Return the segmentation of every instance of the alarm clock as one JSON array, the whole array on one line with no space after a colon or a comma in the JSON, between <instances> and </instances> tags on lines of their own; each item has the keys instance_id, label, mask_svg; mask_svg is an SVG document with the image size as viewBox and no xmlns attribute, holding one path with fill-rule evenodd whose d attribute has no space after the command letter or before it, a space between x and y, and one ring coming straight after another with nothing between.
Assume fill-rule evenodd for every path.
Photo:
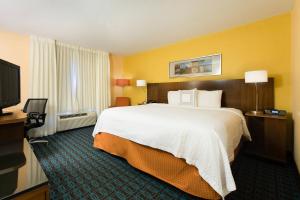
<instances>
[{"instance_id":1,"label":"alarm clock","mask_svg":"<svg viewBox=\"0 0 300 200\"><path fill-rule=\"evenodd\" d=\"M287 113L285 110L269 109L265 109L265 114L272 115L280 116L284 116L288 114Z\"/></svg>"}]
</instances>

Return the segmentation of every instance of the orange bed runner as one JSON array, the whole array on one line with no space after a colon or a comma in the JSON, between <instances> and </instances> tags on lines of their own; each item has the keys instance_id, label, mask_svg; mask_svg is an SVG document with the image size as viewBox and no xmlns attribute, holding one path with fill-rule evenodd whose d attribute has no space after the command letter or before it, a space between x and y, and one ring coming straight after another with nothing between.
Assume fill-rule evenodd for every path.
<instances>
[{"instance_id":1,"label":"orange bed runner","mask_svg":"<svg viewBox=\"0 0 300 200\"><path fill-rule=\"evenodd\" d=\"M163 151L142 145L136 143L126 139L107 133L102 133L96 135L94 139L94 147L98 148L117 156L124 158L134 167L168 183L188 193L202 198L209 199L219 199L221 198L200 175L196 167L189 165L182 159L177 158L171 154Z\"/></svg>"}]
</instances>

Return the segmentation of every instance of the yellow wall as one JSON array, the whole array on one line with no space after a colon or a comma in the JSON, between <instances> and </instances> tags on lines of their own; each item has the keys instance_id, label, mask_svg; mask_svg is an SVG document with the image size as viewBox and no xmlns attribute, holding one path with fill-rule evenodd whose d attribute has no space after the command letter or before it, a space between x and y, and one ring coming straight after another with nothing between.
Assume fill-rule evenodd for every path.
<instances>
[{"instance_id":1,"label":"yellow wall","mask_svg":"<svg viewBox=\"0 0 300 200\"><path fill-rule=\"evenodd\" d=\"M275 78L275 103L277 108L291 110L291 83L290 79L291 59L291 18L290 14L285 14L221 32L199 37L189 40L179 42L159 48L125 57L124 64L124 76L134 79L144 79L151 82L186 81L196 79L222 79L243 78L245 71L260 69L265 69L269 71L269 75ZM168 62L184 59L208 55L222 52L222 76L215 76L191 78L179 78L169 79L168 74ZM140 88L132 87L125 88L125 96L129 96L134 104L141 102L145 99L146 92Z\"/></svg>"},{"instance_id":2,"label":"yellow wall","mask_svg":"<svg viewBox=\"0 0 300 200\"><path fill-rule=\"evenodd\" d=\"M17 108L22 108L25 103L28 96L28 74L29 68L28 70L29 62L29 37L27 36L9 32L0 31L0 59L2 59L20 66L21 72L21 104L18 105Z\"/></svg>"},{"instance_id":3,"label":"yellow wall","mask_svg":"<svg viewBox=\"0 0 300 200\"><path fill-rule=\"evenodd\" d=\"M292 41L292 65L293 83L292 90L293 104L293 108L294 128L295 129L294 136L294 148L295 160L297 164L299 172L300 170L300 81L299 77L300 73L300 0L295 0L294 11L293 9L292 20L292 36L293 34Z\"/></svg>"}]
</instances>

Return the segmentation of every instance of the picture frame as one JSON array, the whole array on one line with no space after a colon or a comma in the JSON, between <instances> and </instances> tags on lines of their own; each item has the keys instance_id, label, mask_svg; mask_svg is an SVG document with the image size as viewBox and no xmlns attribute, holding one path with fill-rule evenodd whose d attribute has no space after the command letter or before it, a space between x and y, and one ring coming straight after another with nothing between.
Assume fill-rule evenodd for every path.
<instances>
[{"instance_id":1,"label":"picture frame","mask_svg":"<svg viewBox=\"0 0 300 200\"><path fill-rule=\"evenodd\" d=\"M221 75L222 71L222 54L212 54L214 55L203 56L196 58L178 61L170 62L169 65L169 78L184 77L207 76L216 75Z\"/></svg>"}]
</instances>

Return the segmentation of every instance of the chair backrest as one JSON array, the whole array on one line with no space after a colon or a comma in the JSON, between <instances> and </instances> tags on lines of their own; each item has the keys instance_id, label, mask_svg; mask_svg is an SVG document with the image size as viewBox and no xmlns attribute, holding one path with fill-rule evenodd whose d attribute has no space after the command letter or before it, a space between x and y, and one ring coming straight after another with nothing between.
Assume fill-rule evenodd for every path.
<instances>
[{"instance_id":1,"label":"chair backrest","mask_svg":"<svg viewBox=\"0 0 300 200\"><path fill-rule=\"evenodd\" d=\"M126 106L130 106L130 98L126 97L116 97L116 101L115 106L117 107Z\"/></svg>"},{"instance_id":2,"label":"chair backrest","mask_svg":"<svg viewBox=\"0 0 300 200\"><path fill-rule=\"evenodd\" d=\"M44 114L45 112L45 110L47 102L48 99L44 98L32 98L28 99L23 109L23 112L28 113L34 112L38 112L40 114Z\"/></svg>"}]
</instances>

